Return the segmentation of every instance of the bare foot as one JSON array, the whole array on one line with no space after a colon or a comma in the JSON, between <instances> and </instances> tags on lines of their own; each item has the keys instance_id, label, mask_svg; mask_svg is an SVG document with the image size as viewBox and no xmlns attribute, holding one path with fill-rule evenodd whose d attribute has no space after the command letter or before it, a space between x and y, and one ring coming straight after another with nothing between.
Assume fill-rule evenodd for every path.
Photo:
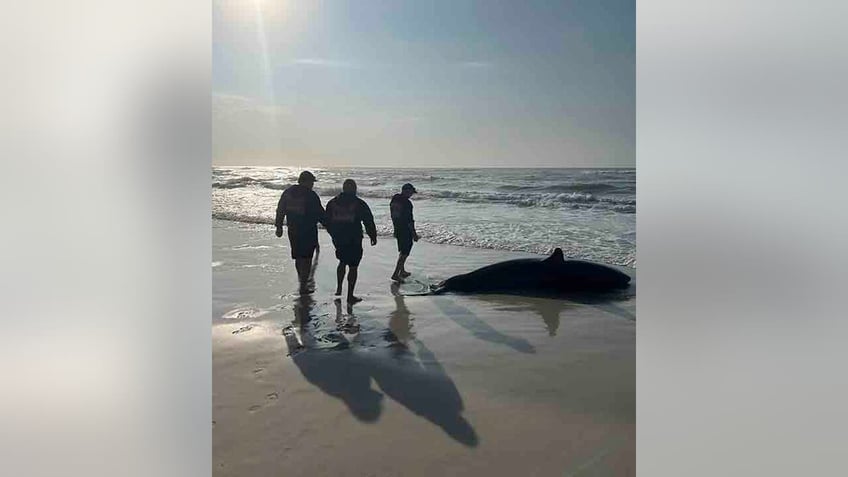
<instances>
[{"instance_id":1,"label":"bare foot","mask_svg":"<svg viewBox=\"0 0 848 477\"><path fill-rule=\"evenodd\" d=\"M362 298L357 297L352 295L349 295L347 298L348 303L351 304L356 303L362 301Z\"/></svg>"},{"instance_id":2,"label":"bare foot","mask_svg":"<svg viewBox=\"0 0 848 477\"><path fill-rule=\"evenodd\" d=\"M391 280L396 282L400 282L403 280L396 274L391 276Z\"/></svg>"},{"instance_id":3,"label":"bare foot","mask_svg":"<svg viewBox=\"0 0 848 477\"><path fill-rule=\"evenodd\" d=\"M342 290L341 289L337 289L335 293L335 296L341 296L342 292Z\"/></svg>"},{"instance_id":4,"label":"bare foot","mask_svg":"<svg viewBox=\"0 0 848 477\"><path fill-rule=\"evenodd\" d=\"M400 274L401 278L406 278L412 275L411 274L411 273L404 271L400 272Z\"/></svg>"}]
</instances>

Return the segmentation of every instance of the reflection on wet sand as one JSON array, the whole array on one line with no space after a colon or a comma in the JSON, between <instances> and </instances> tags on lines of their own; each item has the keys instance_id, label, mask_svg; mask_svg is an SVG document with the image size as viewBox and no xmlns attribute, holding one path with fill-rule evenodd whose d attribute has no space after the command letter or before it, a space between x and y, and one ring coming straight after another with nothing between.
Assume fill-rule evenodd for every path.
<instances>
[{"instance_id":1,"label":"reflection on wet sand","mask_svg":"<svg viewBox=\"0 0 848 477\"><path fill-rule=\"evenodd\" d=\"M623 301L631 297L618 298L618 297L609 298L601 296L578 296L570 298L572 301L597 308L616 316L631 321L636 321L635 313L623 307L616 303L618 301Z\"/></svg>"},{"instance_id":2,"label":"reflection on wet sand","mask_svg":"<svg viewBox=\"0 0 848 477\"><path fill-rule=\"evenodd\" d=\"M345 308L346 313L343 313L342 308L342 301L339 297L334 300L336 311L335 323L336 328L346 334L354 334L359 333L360 327L355 315L354 316L352 306L349 302Z\"/></svg>"},{"instance_id":3,"label":"reflection on wet sand","mask_svg":"<svg viewBox=\"0 0 848 477\"><path fill-rule=\"evenodd\" d=\"M353 416L364 422L376 422L382 412L382 400L387 396L417 415L440 427L455 440L467 446L478 446L479 439L473 427L462 415L464 407L462 397L453 381L431 351L413 336L409 318L411 314L404 302L404 297L397 294L395 298L396 309L389 315L389 327L379 334L392 351L388 353L366 351L356 345L359 334L348 337L354 329L359 332L359 325L350 307L346 317L342 312L341 303L336 301L336 316L331 319L317 308L314 300L307 294L295 300L293 324L284 330L289 355L306 380L327 394L343 401ZM372 378L380 391L371 388ZM408 346L414 344L414 353Z\"/></svg>"},{"instance_id":4,"label":"reflection on wet sand","mask_svg":"<svg viewBox=\"0 0 848 477\"><path fill-rule=\"evenodd\" d=\"M523 312L536 314L542 319L548 332L549 336L555 336L559 330L562 312L580 305L587 305L624 319L635 321L635 314L616 302L628 300L631 296L620 294L608 294L530 295L477 294L468 296L474 300L497 306L497 309L508 312Z\"/></svg>"},{"instance_id":5,"label":"reflection on wet sand","mask_svg":"<svg viewBox=\"0 0 848 477\"><path fill-rule=\"evenodd\" d=\"M535 314L541 317L550 336L555 336L560 326L560 314L565 310L574 306L565 300L522 296L485 294L483 295L473 296L475 300L481 301L491 305L495 305L498 310L502 310L508 312L518 312L531 314Z\"/></svg>"},{"instance_id":6,"label":"reflection on wet sand","mask_svg":"<svg viewBox=\"0 0 848 477\"><path fill-rule=\"evenodd\" d=\"M394 281L391 285L390 290L394 298L396 309L390 313L388 326L390 331L397 342L402 345L406 346L409 340L412 335L411 330L410 316L411 314L405 304L405 298L400 292L400 284Z\"/></svg>"}]
</instances>

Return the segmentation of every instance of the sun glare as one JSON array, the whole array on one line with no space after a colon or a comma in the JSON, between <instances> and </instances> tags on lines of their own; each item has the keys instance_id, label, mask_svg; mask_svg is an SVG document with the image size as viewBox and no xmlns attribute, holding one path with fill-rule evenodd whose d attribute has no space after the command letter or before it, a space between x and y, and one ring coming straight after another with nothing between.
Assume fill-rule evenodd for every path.
<instances>
[{"instance_id":1,"label":"sun glare","mask_svg":"<svg viewBox=\"0 0 848 477\"><path fill-rule=\"evenodd\" d=\"M311 10L317 6L317 2L310 0L299 0L295 2L288 0L221 0L216 4L228 19L244 23L252 21L256 11L260 12L264 18L266 26L270 28L284 25L286 31L294 30L299 31L305 24L305 20Z\"/></svg>"}]
</instances>

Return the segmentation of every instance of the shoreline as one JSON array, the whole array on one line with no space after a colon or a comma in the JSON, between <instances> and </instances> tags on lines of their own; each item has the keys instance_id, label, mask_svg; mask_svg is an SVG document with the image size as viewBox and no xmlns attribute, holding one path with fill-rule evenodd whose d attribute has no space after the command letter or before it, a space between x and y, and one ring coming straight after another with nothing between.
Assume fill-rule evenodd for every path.
<instances>
[{"instance_id":1,"label":"shoreline","mask_svg":"<svg viewBox=\"0 0 848 477\"><path fill-rule=\"evenodd\" d=\"M467 245L460 245L449 243L433 242L422 236L420 241L415 244L420 245L425 244L437 246L456 247L460 249L466 249L483 250L508 254L500 259L505 260L512 258L539 257L547 256L546 254L531 252L523 250L516 250L491 247L483 247L471 244ZM243 224L247 226L256 226L267 225L273 229L274 223L272 219L253 218L252 219L223 217L220 214L212 213L213 228L216 221L238 224ZM600 262L596 262L607 266L614 267L630 274L635 278L636 265L624 265L612 263ZM391 233L383 232L378 226L378 241L380 239L394 242L394 238ZM320 236L327 233L325 229L319 224L319 245L323 246ZM572 259L577 260L586 260L581 258L570 257L566 255L566 260ZM363 242L363 247L368 247L366 235ZM322 203L326 203L326 199L330 198L321 197ZM557 247L551 247L551 252Z\"/></svg>"},{"instance_id":2,"label":"shoreline","mask_svg":"<svg viewBox=\"0 0 848 477\"><path fill-rule=\"evenodd\" d=\"M272 230L229 221L213 222L213 411L213 461L215 475L440 475L446 468L457 474L513 475L517 472L560 475L591 471L605 475L635 474L635 295L608 302L586 303L549 298L500 295L467 295L413 296L414 286L392 286L387 279L397 255L394 239L380 236L376 248L366 244L356 292L364 301L350 307L334 298L336 261L327 233L319 232L321 251L315 276L317 292L305 300L293 293L296 282L286 240L274 238ZM419 281L442 279L496 261L535 254L417 242L407 267Z\"/></svg>"}]
</instances>

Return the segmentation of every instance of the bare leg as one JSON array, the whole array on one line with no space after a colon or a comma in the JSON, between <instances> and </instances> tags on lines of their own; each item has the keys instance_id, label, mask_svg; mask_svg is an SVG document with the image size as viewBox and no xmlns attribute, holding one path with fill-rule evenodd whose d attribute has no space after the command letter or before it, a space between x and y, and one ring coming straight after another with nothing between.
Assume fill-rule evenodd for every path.
<instances>
[{"instance_id":1,"label":"bare leg","mask_svg":"<svg viewBox=\"0 0 848 477\"><path fill-rule=\"evenodd\" d=\"M404 265L407 255L399 254L398 260L394 271L391 277L392 280L398 280L402 279L401 274L404 270Z\"/></svg>"},{"instance_id":2,"label":"bare leg","mask_svg":"<svg viewBox=\"0 0 848 477\"><path fill-rule=\"evenodd\" d=\"M309 292L315 292L315 281L314 277L315 271L318 267L319 258L320 250L316 242L316 246L313 260L311 261L309 270L308 275L307 284L307 288Z\"/></svg>"},{"instance_id":3,"label":"bare leg","mask_svg":"<svg viewBox=\"0 0 848 477\"><path fill-rule=\"evenodd\" d=\"M300 287L300 292L305 293L308 291L307 286L309 278L311 267L311 259L307 258L298 258L295 260L295 264L298 276Z\"/></svg>"},{"instance_id":4,"label":"bare leg","mask_svg":"<svg viewBox=\"0 0 848 477\"><path fill-rule=\"evenodd\" d=\"M405 268L405 264L408 258L408 255L401 255L399 262L399 268L398 275L400 278L404 278L410 275L406 270Z\"/></svg>"},{"instance_id":5,"label":"bare leg","mask_svg":"<svg viewBox=\"0 0 848 477\"><path fill-rule=\"evenodd\" d=\"M346 271L346 267L344 263L340 261L337 268L337 288L335 294L336 296L340 296L342 292L342 286ZM351 269L351 276L354 272L353 266Z\"/></svg>"},{"instance_id":6,"label":"bare leg","mask_svg":"<svg viewBox=\"0 0 848 477\"><path fill-rule=\"evenodd\" d=\"M361 301L361 298L354 296L354 291L356 283L358 276L358 267L350 266L350 271L348 275L348 293L347 297L348 303L355 303Z\"/></svg>"}]
</instances>

